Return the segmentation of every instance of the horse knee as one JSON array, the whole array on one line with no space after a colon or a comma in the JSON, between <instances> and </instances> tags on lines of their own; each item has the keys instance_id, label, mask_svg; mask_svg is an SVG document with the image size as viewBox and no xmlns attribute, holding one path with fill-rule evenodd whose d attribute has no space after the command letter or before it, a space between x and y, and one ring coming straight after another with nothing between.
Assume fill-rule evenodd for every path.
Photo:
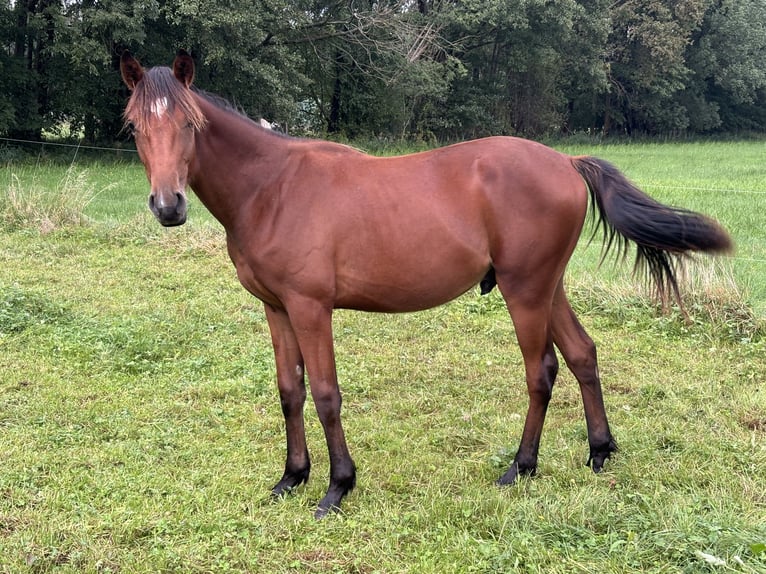
<instances>
[{"instance_id":1,"label":"horse knee","mask_svg":"<svg viewBox=\"0 0 766 574\"><path fill-rule=\"evenodd\" d=\"M296 415L302 414L306 396L305 388L291 393L282 392L280 394L280 401L282 413L286 419Z\"/></svg>"},{"instance_id":2,"label":"horse knee","mask_svg":"<svg viewBox=\"0 0 766 574\"><path fill-rule=\"evenodd\" d=\"M321 423L326 426L339 421L342 402L342 397L338 387L330 387L323 389L316 389L312 388L312 398L319 418Z\"/></svg>"}]
</instances>

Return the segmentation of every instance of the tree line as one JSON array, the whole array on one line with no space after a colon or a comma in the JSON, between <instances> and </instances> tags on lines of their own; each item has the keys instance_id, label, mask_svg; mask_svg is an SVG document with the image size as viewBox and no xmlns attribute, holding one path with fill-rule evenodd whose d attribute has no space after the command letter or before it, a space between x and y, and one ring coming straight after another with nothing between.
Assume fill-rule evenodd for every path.
<instances>
[{"instance_id":1,"label":"tree line","mask_svg":"<svg viewBox=\"0 0 766 574\"><path fill-rule=\"evenodd\" d=\"M375 137L448 141L493 134L515 134L533 137L564 133L635 134L698 134L766 130L766 3L762 0L293 0L4 0L0 5L0 135L36 139L65 130L90 142L110 142L121 138L121 113L128 94L119 79L119 55L128 48L146 65L169 65L177 48L187 48L198 62L197 86L225 97L250 115L266 117L294 133L337 134L350 138Z\"/></svg>"}]
</instances>

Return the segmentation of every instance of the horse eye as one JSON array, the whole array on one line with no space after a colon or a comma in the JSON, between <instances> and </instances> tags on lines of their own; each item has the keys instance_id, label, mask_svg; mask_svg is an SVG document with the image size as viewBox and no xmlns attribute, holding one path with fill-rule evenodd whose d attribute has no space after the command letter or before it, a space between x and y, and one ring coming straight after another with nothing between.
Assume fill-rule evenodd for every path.
<instances>
[{"instance_id":1,"label":"horse eye","mask_svg":"<svg viewBox=\"0 0 766 574\"><path fill-rule=\"evenodd\" d=\"M194 129L195 126L193 122L189 121L186 125L185 127L188 129Z\"/></svg>"}]
</instances>

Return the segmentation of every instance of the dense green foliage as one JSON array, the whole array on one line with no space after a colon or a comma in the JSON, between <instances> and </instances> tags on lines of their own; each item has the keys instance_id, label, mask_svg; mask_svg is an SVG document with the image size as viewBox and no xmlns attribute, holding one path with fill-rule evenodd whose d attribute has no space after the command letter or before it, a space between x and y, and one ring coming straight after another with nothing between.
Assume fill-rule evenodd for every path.
<instances>
[{"instance_id":1,"label":"dense green foliage","mask_svg":"<svg viewBox=\"0 0 766 574\"><path fill-rule=\"evenodd\" d=\"M119 54L128 48L149 65L167 65L178 47L190 49L200 64L198 85L232 100L250 114L266 116L294 132L333 132L354 138L371 136L431 140L459 139L492 133L541 134L573 132L673 134L766 129L766 71L766 8L761 0L423 0L265 0L259 3L203 0L4 0L0 10L0 135L39 138L45 129L85 135L87 142L119 139L120 115L126 96L117 72Z\"/></svg>"}]
</instances>

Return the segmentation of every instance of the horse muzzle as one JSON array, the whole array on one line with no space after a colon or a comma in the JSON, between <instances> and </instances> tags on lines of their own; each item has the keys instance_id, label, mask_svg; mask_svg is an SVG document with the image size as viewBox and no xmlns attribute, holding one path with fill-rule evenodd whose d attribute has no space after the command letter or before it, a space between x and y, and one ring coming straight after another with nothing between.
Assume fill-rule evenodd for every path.
<instances>
[{"instance_id":1,"label":"horse muzzle","mask_svg":"<svg viewBox=\"0 0 766 574\"><path fill-rule=\"evenodd\" d=\"M178 226L185 223L187 215L187 201L185 195L181 192L177 192L158 193L151 192L148 200L149 208L155 216L161 225L167 227Z\"/></svg>"}]
</instances>

